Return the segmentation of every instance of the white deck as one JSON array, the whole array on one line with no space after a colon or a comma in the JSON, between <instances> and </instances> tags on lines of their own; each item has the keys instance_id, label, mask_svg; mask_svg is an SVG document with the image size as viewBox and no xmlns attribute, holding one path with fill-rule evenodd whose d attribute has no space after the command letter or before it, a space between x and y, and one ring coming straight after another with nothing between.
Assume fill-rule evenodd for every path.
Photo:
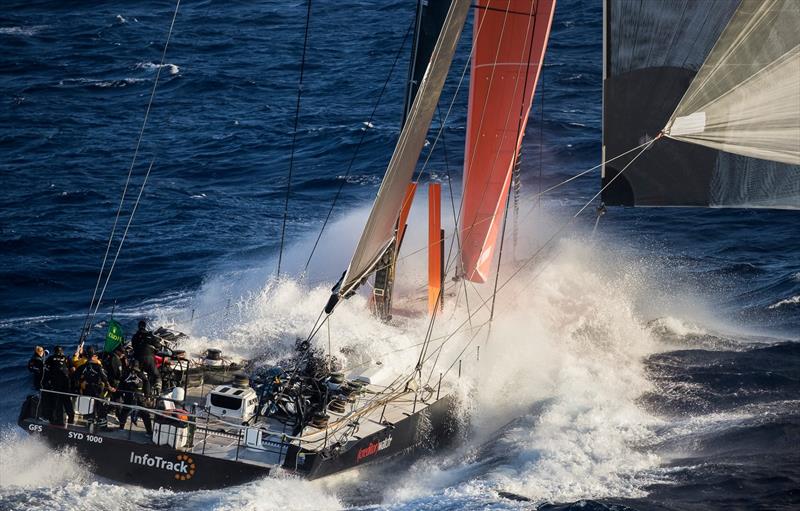
<instances>
[{"instance_id":1,"label":"white deck","mask_svg":"<svg viewBox=\"0 0 800 511\"><path fill-rule=\"evenodd\" d=\"M396 390L389 392L383 387L367 384L361 392L348 404L343 414L327 411L330 417L327 428L322 429L307 426L295 437L291 437L293 427L273 418L262 418L249 427L259 428L265 431L264 438L270 441L264 449L246 447L244 440L244 432L242 427L214 418L197 418L193 445L180 450L227 460L240 461L265 466L282 466L289 444L311 451L317 451L336 443L344 444L362 439L394 424L423 409L436 400L430 398L427 404L419 401L415 404L415 393L411 391ZM135 426L129 418L125 430L117 429L118 423L113 413L108 414L109 431L102 431L102 435L147 444L152 443L151 437L146 433L141 418ZM186 399L187 406L194 402L199 410L203 407L205 394L212 388L207 386L190 389ZM86 425L79 417L78 426Z\"/></svg>"}]
</instances>

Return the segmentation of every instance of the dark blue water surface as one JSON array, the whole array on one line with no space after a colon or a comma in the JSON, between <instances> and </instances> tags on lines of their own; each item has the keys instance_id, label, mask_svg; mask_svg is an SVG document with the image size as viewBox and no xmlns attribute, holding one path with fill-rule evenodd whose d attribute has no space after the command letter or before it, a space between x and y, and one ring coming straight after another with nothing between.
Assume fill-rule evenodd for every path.
<instances>
[{"instance_id":1,"label":"dark blue water surface","mask_svg":"<svg viewBox=\"0 0 800 511\"><path fill-rule=\"evenodd\" d=\"M659 420L651 440L635 450L659 455L656 478L643 478L633 490L563 492L553 487L528 486L527 501L506 497L479 484L483 477L465 469L425 496L375 490L338 495L341 506L387 506L400 509L521 508L544 505L549 509L787 509L800 507L800 218L796 212L759 210L611 209L596 232L610 260L617 254L654 270L663 292L693 295L705 314L685 306L685 316L648 309L641 319L665 347L641 359L651 387L638 398L637 406ZM15 415L30 383L25 365L34 344L74 346L88 306L155 79L174 5L169 2L73 2L8 0L0 13L0 370L3 460L14 458L22 438L14 429ZM280 238L292 138L306 5L302 1L188 1L182 2L136 162L129 197L135 197L150 162L154 165L97 318L105 319L113 307L126 328L161 307L190 315L203 284L223 271L256 269L253 286L260 287L273 268ZM341 184L345 182L332 218L336 221L373 198L398 135L408 58L407 44L369 129L365 125L414 15L414 0L315 2L311 22L286 233L287 245L316 235ZM558 4L548 53L524 143L523 198L598 163L601 135L602 1L562 0ZM448 167L458 188L466 121L466 81L445 124L444 135L420 179L446 182ZM47 509L65 495L47 482L63 460L43 454L42 480L28 484L0 482L0 508ZM599 174L593 173L544 197L543 201L555 217L567 217L598 192ZM257 489L259 500L228 500L229 494L202 493L189 498L190 505L203 508L272 507L269 485ZM134 493L89 479L86 500L101 508L135 500ZM442 116L452 100L468 54L470 37L464 37L441 101ZM311 261L316 278L334 282L344 267L327 264L324 252ZM299 485L278 488L286 508L303 507L290 493L307 491ZM166 491L151 496L178 507L184 501ZM291 273L302 267L308 251L286 263ZM364 140L350 173L347 167L366 128ZM592 229L591 210L578 226ZM122 231L133 201L123 207ZM636 471L620 458L618 471ZM522 221L520 230L535 230L537 226Z\"/></svg>"}]
</instances>

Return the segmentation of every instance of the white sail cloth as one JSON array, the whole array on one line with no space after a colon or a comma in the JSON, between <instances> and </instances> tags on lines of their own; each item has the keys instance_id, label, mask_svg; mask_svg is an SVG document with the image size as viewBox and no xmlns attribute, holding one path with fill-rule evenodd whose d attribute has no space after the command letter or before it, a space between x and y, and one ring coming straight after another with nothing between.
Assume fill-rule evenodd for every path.
<instances>
[{"instance_id":1,"label":"white sail cloth","mask_svg":"<svg viewBox=\"0 0 800 511\"><path fill-rule=\"evenodd\" d=\"M338 296L345 296L358 286L361 280L373 270L385 251L394 240L395 228L407 187L411 180L457 46L470 6L470 0L453 0L429 63L383 179L365 227L348 268L339 287Z\"/></svg>"},{"instance_id":2,"label":"white sail cloth","mask_svg":"<svg viewBox=\"0 0 800 511\"><path fill-rule=\"evenodd\" d=\"M664 131L669 137L741 155L791 164L800 164L800 0L742 0L736 12L716 43L671 117Z\"/></svg>"}]
</instances>

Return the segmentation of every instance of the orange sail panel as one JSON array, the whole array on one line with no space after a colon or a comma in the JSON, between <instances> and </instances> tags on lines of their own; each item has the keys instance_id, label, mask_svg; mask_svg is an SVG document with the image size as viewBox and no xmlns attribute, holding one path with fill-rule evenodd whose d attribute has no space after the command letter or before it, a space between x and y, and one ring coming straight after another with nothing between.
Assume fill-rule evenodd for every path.
<instances>
[{"instance_id":1,"label":"orange sail panel","mask_svg":"<svg viewBox=\"0 0 800 511\"><path fill-rule=\"evenodd\" d=\"M463 204L460 220L461 244L461 268L464 277L473 282L485 282L489 276L499 231L503 218L515 159L519 152L550 30L556 0L480 0L476 5L473 38L474 47L471 68L466 145L464 157L464 179Z\"/></svg>"},{"instance_id":2,"label":"orange sail panel","mask_svg":"<svg viewBox=\"0 0 800 511\"><path fill-rule=\"evenodd\" d=\"M396 250L399 250L399 247L404 237L407 221L417 186L417 183L413 182L408 184L405 197L402 204L398 221L396 241L397 246Z\"/></svg>"},{"instance_id":3,"label":"orange sail panel","mask_svg":"<svg viewBox=\"0 0 800 511\"><path fill-rule=\"evenodd\" d=\"M441 184L437 183L430 183L428 189L429 213L429 223L428 272L429 279L428 288L428 299L429 313L433 313L437 305L441 301L442 279L442 253L441 226Z\"/></svg>"}]
</instances>

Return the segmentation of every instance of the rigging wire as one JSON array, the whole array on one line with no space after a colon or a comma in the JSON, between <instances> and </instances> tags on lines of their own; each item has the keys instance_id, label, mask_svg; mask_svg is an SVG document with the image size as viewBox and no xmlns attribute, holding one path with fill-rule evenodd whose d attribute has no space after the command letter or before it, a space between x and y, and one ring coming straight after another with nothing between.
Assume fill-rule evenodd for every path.
<instances>
[{"instance_id":1,"label":"rigging wire","mask_svg":"<svg viewBox=\"0 0 800 511\"><path fill-rule=\"evenodd\" d=\"M520 105L515 141L520 145L515 151L515 160L519 159L521 154L521 139L523 124L523 119L526 114L525 109L525 94L527 90L528 79L530 72L531 59L536 30L538 6L538 0L532 3L532 14L533 23L526 62L525 73L522 90L523 100ZM490 312L490 317L489 332L491 332L491 321L493 320L494 314L498 280L499 280L504 242L508 219L509 204L512 190L509 190L505 208L498 255L498 260L496 264L496 272ZM516 248L516 227L515 225L514 240L514 248ZM517 83L515 83L514 97L516 95L516 87ZM515 162L513 172L517 171ZM518 203L515 196L515 205L518 205ZM505 129L502 137L505 138ZM515 220L518 216L515 211ZM495 155L495 161L499 153ZM500 140L502 144L504 140Z\"/></svg>"},{"instance_id":2,"label":"rigging wire","mask_svg":"<svg viewBox=\"0 0 800 511\"><path fill-rule=\"evenodd\" d=\"M450 201L454 222L454 227L453 234L458 252L461 252L461 246L459 233L457 228L456 211L452 180L451 175L447 150L446 140L444 134L444 130L441 134L442 140L442 147L444 159ZM438 103L437 105L437 114L439 118L439 123L443 130L444 129L444 121L441 115L441 110ZM468 312L469 310L469 301L467 293L466 284L463 285L465 302ZM440 240L435 243L437 245L444 242L444 240ZM448 253L448 261L453 254ZM449 250L453 249L452 242ZM455 293L459 293L457 289Z\"/></svg>"},{"instance_id":3,"label":"rigging wire","mask_svg":"<svg viewBox=\"0 0 800 511\"><path fill-rule=\"evenodd\" d=\"M651 143L653 140L649 140L612 158L606 160L588 169L582 171L550 187L543 191L532 196L533 200L559 188L609 163L625 156ZM404 260L421 252L429 247L426 245L415 250L398 258L398 262ZM536 208L533 205L521 219L526 219ZM492 218L488 217L475 222L475 226L490 220ZM464 230L467 231L476 226L465 227ZM449 237L452 241L453 234ZM441 242L437 241L434 245Z\"/></svg>"},{"instance_id":4,"label":"rigging wire","mask_svg":"<svg viewBox=\"0 0 800 511\"><path fill-rule=\"evenodd\" d=\"M492 91L492 84L494 80L496 67L497 65L503 37L507 24L511 3L509 2L506 6L495 55L492 65L492 73L491 71L488 87L488 91ZM481 110L481 114L478 129L478 134L481 131L485 117L490 94L487 93ZM532 50L533 39L535 30L535 17L533 17L533 29L531 32L531 49L527 60L526 73L526 84L527 82L527 77L530 64L530 53ZM526 37L531 24L531 18L538 4L538 0L531 3L531 10L526 29ZM447 274L451 267L452 263L457 258L448 258L444 273ZM431 317L428 337L432 331L436 316L435 312ZM477 153L477 143L470 157L470 165L474 160ZM424 354L427 350L427 346L423 346L421 351L419 364L421 365ZM514 86L514 91L513 96L516 96L516 92L519 81L519 75L517 75ZM506 116L504 127L507 126L510 118L511 110L509 109ZM464 196L462 195L459 207L459 215L464 203ZM485 197L486 187L484 187L480 202L482 203ZM439 137L442 133L442 127L440 127L434 146ZM475 46L473 43L468 62L472 60L471 56ZM481 20L481 28L485 20L489 16L483 16ZM430 158L430 152L425 162L423 169L426 166ZM453 253L452 248L453 242L451 241L450 253L451 257ZM491 166L496 162L498 154L495 154L495 159ZM458 224L458 217L454 220L457 228ZM503 136L504 141L506 133L504 129ZM473 228L477 218L473 219ZM441 288L438 293L441 294ZM475 41L478 40L476 35ZM449 116L450 110L447 111ZM432 146L431 152L434 150Z\"/></svg>"},{"instance_id":5,"label":"rigging wire","mask_svg":"<svg viewBox=\"0 0 800 511\"><path fill-rule=\"evenodd\" d=\"M642 148L629 162L594 195L573 215L564 223L530 256L499 286L495 294L503 289L529 264L568 227L573 224L576 219L620 176L647 150L659 139L663 136L660 133L658 136L647 142L646 147ZM445 375L453 368L457 361L471 344L478 335L473 335L463 349L444 373ZM466 319L448 335L448 340L452 338L467 323ZM533 280L542 274L543 268L533 276ZM488 298L480 305L479 309L485 307L489 299ZM437 350L442 350L447 341L443 341Z\"/></svg>"},{"instance_id":6,"label":"rigging wire","mask_svg":"<svg viewBox=\"0 0 800 511\"><path fill-rule=\"evenodd\" d=\"M536 199L561 187L599 168L603 165L617 160L651 143L652 139L604 161L592 167L582 171L556 184L551 186L539 193L533 195L532 198ZM201 315L194 316L194 320L200 319L224 312L227 307L220 307L228 302L227 298L213 304L210 311ZM398 258L397 261L403 261L419 254L428 249L427 243L426 245L410 252ZM307 284L318 284L329 283L330 279L324 278L307 282ZM526 219L530 214L534 212L537 206L533 205L522 218L522 220ZM476 225L489 220L488 218L475 223ZM477 288L471 282L473 290L477 292ZM454 233L447 237L451 239L456 235ZM443 241L438 241L433 245L435 246ZM424 289L426 285L422 285L419 289ZM466 281L464 278L466 293ZM384 268L379 266L377 269ZM469 230L468 226L465 230Z\"/></svg>"},{"instance_id":7,"label":"rigging wire","mask_svg":"<svg viewBox=\"0 0 800 511\"><path fill-rule=\"evenodd\" d=\"M128 233L142 196L149 176L153 167L154 161L152 160L145 175L137 197L120 241L110 267L103 286L99 296L89 324L92 324L100 306L105 292L115 266Z\"/></svg>"},{"instance_id":8,"label":"rigging wire","mask_svg":"<svg viewBox=\"0 0 800 511\"><path fill-rule=\"evenodd\" d=\"M164 67L166 53L171 37L176 19L179 9L181 0L177 0L162 53L159 66L158 66L143 120L121 197L109 237L96 283L84 321L79 339L79 343L83 342L88 334L93 319L92 308L95 304L95 299L100 286L107 261L128 189L147 123L160 77L161 71Z\"/></svg>"},{"instance_id":9,"label":"rigging wire","mask_svg":"<svg viewBox=\"0 0 800 511\"><path fill-rule=\"evenodd\" d=\"M520 128L523 118L522 112L524 105L524 96L526 90L536 26L537 18L534 13L538 10L538 0L531 1L531 9L528 14L528 20L526 28L526 39L530 29L530 41L528 51L528 56L525 60L526 64L524 86L522 92L523 98L520 115L518 119L518 123L517 138L515 143L519 141L519 136ZM492 176L492 172L487 177L482 189L479 207L483 204L487 195L488 183ZM511 111L510 108L506 115L503 127L503 135L500 143L501 147L507 136L506 130L510 119ZM486 108L490 94L487 93L486 98L481 116L481 121L477 132L480 133L485 113ZM484 220L492 221L494 217L488 217L479 222L477 214L468 229L470 230L475 227L478 222L483 223ZM470 160L470 166L474 163L477 153L478 144L475 144ZM514 81L514 89L512 97L516 97L517 89L519 82L519 73ZM497 152L490 167L494 169L500 152ZM459 208L459 216L463 209L465 198L463 194ZM502 32L498 44L498 53L502 40ZM491 91L492 80L490 78L488 91ZM523 61L524 51L523 47L523 55L520 55L520 61ZM515 161L519 156L515 150ZM494 67L492 73L492 79L494 78ZM496 64L497 55L493 64Z\"/></svg>"},{"instance_id":10,"label":"rigging wire","mask_svg":"<svg viewBox=\"0 0 800 511\"><path fill-rule=\"evenodd\" d=\"M409 36L414 26L414 22L412 22L407 29L400 47L396 54L388 75L382 87L372 111L366 124L362 131L361 136L343 177L336 192L318 235L315 241L305 265L303 272L307 271L313 256L339 198L343 188L346 183L366 136L368 130L371 126L375 115L392 76L397 63L404 49Z\"/></svg>"},{"instance_id":11,"label":"rigging wire","mask_svg":"<svg viewBox=\"0 0 800 511\"><path fill-rule=\"evenodd\" d=\"M280 278L280 272L285 240L285 233L288 214L289 200L291 193L291 186L293 171L300 110L303 81L304 76L311 15L312 0L308 0L305 24L304 38L296 103L294 125L289 164L283 216L281 232L279 255L277 264L276 277Z\"/></svg>"}]
</instances>

